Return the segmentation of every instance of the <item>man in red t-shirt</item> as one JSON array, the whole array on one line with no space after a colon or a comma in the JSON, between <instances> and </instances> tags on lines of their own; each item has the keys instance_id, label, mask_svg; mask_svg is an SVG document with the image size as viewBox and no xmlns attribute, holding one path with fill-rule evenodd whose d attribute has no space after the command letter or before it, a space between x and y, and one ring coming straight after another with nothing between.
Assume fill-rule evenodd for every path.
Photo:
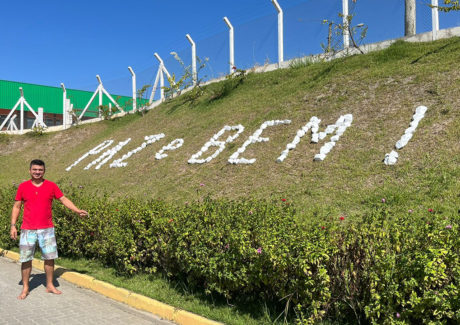
<instances>
[{"instance_id":1,"label":"man in red t-shirt","mask_svg":"<svg viewBox=\"0 0 460 325\"><path fill-rule=\"evenodd\" d=\"M17 233L16 224L21 208L24 203L23 222L21 227L20 244L20 257L23 289L18 299L25 299L29 293L29 279L32 267L32 262L37 241L41 249L45 267L46 281L46 293L62 294L53 284L54 268L54 259L58 257L57 247L52 219L52 205L53 199L57 199L62 202L64 206L82 216L88 215L87 211L78 209L70 200L66 198L56 184L43 178L45 171L45 163L41 160L31 160L29 172L31 176L31 180L21 183L18 188L12 212L10 236L15 240L17 239Z\"/></svg>"}]
</instances>

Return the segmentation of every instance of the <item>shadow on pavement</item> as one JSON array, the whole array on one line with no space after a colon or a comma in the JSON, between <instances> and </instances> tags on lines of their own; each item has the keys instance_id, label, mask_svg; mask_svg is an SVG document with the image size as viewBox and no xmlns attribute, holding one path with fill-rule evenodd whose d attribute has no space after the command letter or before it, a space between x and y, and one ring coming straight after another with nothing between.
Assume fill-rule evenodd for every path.
<instances>
[{"instance_id":1,"label":"shadow on pavement","mask_svg":"<svg viewBox=\"0 0 460 325\"><path fill-rule=\"evenodd\" d=\"M31 274L29 282L29 292L33 291L35 289L40 286L46 287L46 276L43 272L42 274ZM55 280L54 278L53 283L55 287L59 287L60 285L56 278ZM22 286L24 281L20 280L18 284ZM55 278L58 277L55 273Z\"/></svg>"}]
</instances>

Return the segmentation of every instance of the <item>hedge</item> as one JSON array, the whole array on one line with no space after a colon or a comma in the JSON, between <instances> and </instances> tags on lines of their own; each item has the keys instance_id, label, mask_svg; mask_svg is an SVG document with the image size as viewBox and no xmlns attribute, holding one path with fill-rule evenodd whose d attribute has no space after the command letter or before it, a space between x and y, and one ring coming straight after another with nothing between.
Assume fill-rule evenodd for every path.
<instances>
[{"instance_id":1,"label":"hedge","mask_svg":"<svg viewBox=\"0 0 460 325\"><path fill-rule=\"evenodd\" d=\"M89 211L89 217L80 218L56 202L53 209L60 256L81 257L98 260L115 268L122 275L162 272L170 277L182 277L189 285L201 288L207 293L219 294L230 300L242 295L290 305L290 318L300 324L311 324L326 320L341 322L384 324L407 324L460 323L459 281L460 277L460 219L458 215L450 215L426 209L405 213L395 212L387 202L377 202L357 216L299 216L289 200L267 201L247 199L233 200L204 198L181 206L157 200L145 201L126 197L122 200L113 200L108 196L95 195L80 187L69 186L63 190L77 205ZM8 249L19 244L9 239L10 212L16 187L1 189L0 247Z\"/></svg>"}]
</instances>

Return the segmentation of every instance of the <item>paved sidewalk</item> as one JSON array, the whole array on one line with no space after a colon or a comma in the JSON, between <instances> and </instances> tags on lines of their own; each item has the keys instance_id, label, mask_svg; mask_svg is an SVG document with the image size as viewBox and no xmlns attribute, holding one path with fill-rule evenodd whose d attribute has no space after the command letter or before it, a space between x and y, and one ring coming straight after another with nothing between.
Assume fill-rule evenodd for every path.
<instances>
[{"instance_id":1,"label":"paved sidewalk","mask_svg":"<svg viewBox=\"0 0 460 325\"><path fill-rule=\"evenodd\" d=\"M169 325L173 324L148 313L142 312L128 306L86 289L80 288L58 277L54 284L63 292L62 296L45 293L45 274L33 268L30 283L31 290L28 297L23 301L16 299L22 288L22 282L20 276L20 264L4 257L0 257L0 324L110 324L142 324Z\"/></svg>"}]
</instances>

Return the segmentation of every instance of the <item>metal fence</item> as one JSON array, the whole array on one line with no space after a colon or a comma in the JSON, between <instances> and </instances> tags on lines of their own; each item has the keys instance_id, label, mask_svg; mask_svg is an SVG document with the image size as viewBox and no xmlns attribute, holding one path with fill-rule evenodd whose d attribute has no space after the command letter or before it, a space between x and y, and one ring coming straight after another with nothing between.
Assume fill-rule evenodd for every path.
<instances>
[{"instance_id":1,"label":"metal fence","mask_svg":"<svg viewBox=\"0 0 460 325\"><path fill-rule=\"evenodd\" d=\"M280 8L277 8L277 0L272 0L272 4L267 0L267 5L272 6L273 14L258 17L250 21L232 25L232 20L238 21L238 17L227 17L228 21L224 21L223 17L216 17L216 24L211 27L217 32L208 37L196 38L192 34L188 40L184 29L183 37L178 38L169 52L158 53L169 73L179 78L183 73L183 68L170 52L175 52L183 61L186 66L192 66L192 40L195 46L197 58L202 61L206 60L205 67L199 71L197 78L202 81L218 78L229 74L231 64L240 69L246 69L280 61L280 46L282 46L282 61L324 52L321 44L327 43L328 27L324 20L342 23L342 18L338 15L344 12L344 7L348 5L348 14L353 16L353 24L361 24L369 28L363 44L367 44L404 37L404 0L363 0L355 2L344 0L322 0L286 2L283 8L284 1L279 0ZM438 0L416 0L416 31L419 33L460 26L460 16L458 12L445 13L435 10L429 5L436 4ZM152 66L136 72L137 89L147 84L151 86L146 93L148 99L152 90L160 63L152 57ZM126 77L105 81L104 85L113 92L127 95L131 94L131 80L128 71ZM234 61L232 62L230 47L231 31L233 31L234 43ZM433 18L435 11L439 18L439 28ZM280 45L279 30L282 26L282 45ZM279 23L280 13L278 9L282 9L282 24ZM160 90L154 96L155 101L160 98ZM164 82L167 86L167 77L163 73ZM156 89L160 88L159 81ZM344 46L343 41L339 46Z\"/></svg>"},{"instance_id":2,"label":"metal fence","mask_svg":"<svg viewBox=\"0 0 460 325\"><path fill-rule=\"evenodd\" d=\"M291 59L322 53L330 35L329 23L344 24L344 16L353 16L351 25L366 26L367 33L362 45L400 38L404 35L404 0L360 0L356 1L344 0L267 0L263 4L265 12L271 8L272 13L267 15L250 14L255 19L244 21L238 17L215 17L215 23L206 30L205 34L210 36L204 37L189 35L185 29L183 36L177 39L169 50L155 54L156 59L152 56L152 65L140 71L134 71L129 67L125 76L111 80L104 80L104 85L98 75L98 83L85 87L94 93L89 101L81 110L77 119L81 120L96 105L101 106L109 99L108 105L115 105L119 111L135 110L137 107L145 105L145 101L136 104L136 91L144 86L149 85L143 97L152 102L164 99L162 87L168 85L168 77L174 76L178 79L184 74L184 66L193 67L193 79L203 82L224 77L236 69L247 69L268 64L277 63L281 66ZM432 39L436 39L437 30L460 26L460 13L455 11L449 13L439 12L433 8L440 0L416 0L416 34L431 32ZM113 100L105 89L111 92L133 98L129 108L122 108ZM66 113L75 112L79 104L67 94L64 86L63 108ZM336 34L335 47L342 49L349 47L349 36ZM100 116L100 111L96 112L95 117ZM200 70L200 62L205 62ZM178 57L183 61L181 66ZM65 115L62 120L68 121Z\"/></svg>"}]
</instances>

